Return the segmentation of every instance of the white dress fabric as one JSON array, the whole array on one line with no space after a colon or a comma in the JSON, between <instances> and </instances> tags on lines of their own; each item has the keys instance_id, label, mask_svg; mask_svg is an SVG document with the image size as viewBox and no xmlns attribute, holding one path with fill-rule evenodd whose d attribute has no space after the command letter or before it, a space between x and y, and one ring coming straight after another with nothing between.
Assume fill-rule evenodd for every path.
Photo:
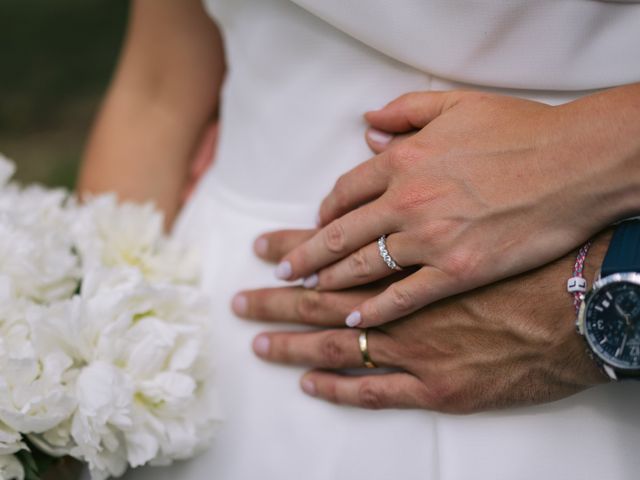
<instances>
[{"instance_id":1,"label":"white dress fabric","mask_svg":"<svg viewBox=\"0 0 640 480\"><path fill-rule=\"evenodd\" d=\"M205 251L205 287L215 300L216 351L218 362L219 410L224 420L214 446L198 458L166 468L144 468L128 473L127 479L301 480L459 480L478 479L507 480L636 479L640 473L640 384L606 385L551 404L469 416L451 416L422 411L372 411L336 406L305 396L298 387L303 369L265 364L251 353L252 337L269 326L237 319L228 308L233 294L243 289L276 285L272 268L252 256L252 241L262 232L285 227L311 227L320 201L339 175L371 156L364 140L363 112L380 107L402 93L419 90L466 88L488 89L554 104L569 101L596 89L640 81L640 3L579 0L322 0L208 0L205 5L223 31L229 71L222 98L222 132L215 162L180 219L179 233L200 240Z\"/></svg>"}]
</instances>

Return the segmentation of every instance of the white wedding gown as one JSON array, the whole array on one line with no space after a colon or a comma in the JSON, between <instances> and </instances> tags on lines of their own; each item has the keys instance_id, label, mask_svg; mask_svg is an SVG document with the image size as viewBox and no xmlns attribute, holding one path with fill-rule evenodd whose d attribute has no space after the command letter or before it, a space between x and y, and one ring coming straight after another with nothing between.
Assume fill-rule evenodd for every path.
<instances>
[{"instance_id":1,"label":"white wedding gown","mask_svg":"<svg viewBox=\"0 0 640 480\"><path fill-rule=\"evenodd\" d=\"M268 326L237 319L228 308L233 294L242 289L275 285L273 266L262 263L252 255L252 242L260 233L284 227L311 227L320 201L339 175L372 155L364 143L362 113L381 106L402 93L419 90L466 88L488 89L556 104L567 101L599 88L640 81L640 4L581 0L295 0L209 0L206 6L224 33L229 71L222 102L222 130L216 161L179 221L179 233L195 237L206 248L205 287L215 300L217 370L220 414L224 420L213 448L196 459L166 468L144 468L129 473L126 478L138 480L419 480L537 480L632 479L640 476L640 384L606 385L548 405L467 416L449 416L423 411L370 411L336 406L305 396L297 386L303 369L265 364L250 351L252 338Z\"/></svg>"}]
</instances>

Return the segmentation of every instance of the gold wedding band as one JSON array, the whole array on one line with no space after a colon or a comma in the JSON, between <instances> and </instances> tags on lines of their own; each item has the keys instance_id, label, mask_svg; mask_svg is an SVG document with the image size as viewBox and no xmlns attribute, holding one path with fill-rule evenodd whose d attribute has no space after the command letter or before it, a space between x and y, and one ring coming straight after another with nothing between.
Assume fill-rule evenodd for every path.
<instances>
[{"instance_id":1,"label":"gold wedding band","mask_svg":"<svg viewBox=\"0 0 640 480\"><path fill-rule=\"evenodd\" d=\"M358 337L359 346L362 357L363 363L366 368L377 368L377 366L372 360L369 353L368 346L368 328L360 329L359 339Z\"/></svg>"}]
</instances>

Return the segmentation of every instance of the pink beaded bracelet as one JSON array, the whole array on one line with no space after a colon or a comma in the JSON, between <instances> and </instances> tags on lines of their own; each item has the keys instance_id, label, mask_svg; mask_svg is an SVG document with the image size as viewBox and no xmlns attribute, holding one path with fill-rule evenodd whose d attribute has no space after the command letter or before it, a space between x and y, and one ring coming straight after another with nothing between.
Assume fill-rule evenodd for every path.
<instances>
[{"instance_id":1,"label":"pink beaded bracelet","mask_svg":"<svg viewBox=\"0 0 640 480\"><path fill-rule=\"evenodd\" d=\"M567 282L567 291L574 297L573 304L577 315L587 290L587 281L583 275L585 260L591 245L591 241L588 241L578 252L575 264L573 270L573 275Z\"/></svg>"}]
</instances>

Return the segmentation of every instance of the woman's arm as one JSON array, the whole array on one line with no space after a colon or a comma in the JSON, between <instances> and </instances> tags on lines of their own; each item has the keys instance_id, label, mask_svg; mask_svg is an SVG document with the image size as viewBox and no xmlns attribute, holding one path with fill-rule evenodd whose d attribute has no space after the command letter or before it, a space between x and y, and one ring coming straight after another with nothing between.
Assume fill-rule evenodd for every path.
<instances>
[{"instance_id":1,"label":"woman's arm","mask_svg":"<svg viewBox=\"0 0 640 480\"><path fill-rule=\"evenodd\" d=\"M200 0L135 0L132 5L129 29L117 70L93 129L86 150L78 187L79 192L116 191L122 198L141 201L153 199L165 213L169 224L179 210L181 193L185 183L189 164L203 130L217 109L219 92L224 72L224 61L221 37L214 23L207 17Z\"/></svg>"},{"instance_id":2,"label":"woman's arm","mask_svg":"<svg viewBox=\"0 0 640 480\"><path fill-rule=\"evenodd\" d=\"M394 273L398 265L418 267L408 276L390 285L386 291L360 305L346 320L347 326L372 327L404 316L427 304L544 265L574 249L612 222L640 213L640 83L605 91L556 107L516 98L476 92L424 92L405 95L378 111L365 115L371 126L379 130L377 138L419 130L414 136L387 147L378 155L342 176L320 208L321 232L285 256L275 273L286 281L307 277L304 285L322 290L342 289L373 282Z\"/></svg>"}]
</instances>

